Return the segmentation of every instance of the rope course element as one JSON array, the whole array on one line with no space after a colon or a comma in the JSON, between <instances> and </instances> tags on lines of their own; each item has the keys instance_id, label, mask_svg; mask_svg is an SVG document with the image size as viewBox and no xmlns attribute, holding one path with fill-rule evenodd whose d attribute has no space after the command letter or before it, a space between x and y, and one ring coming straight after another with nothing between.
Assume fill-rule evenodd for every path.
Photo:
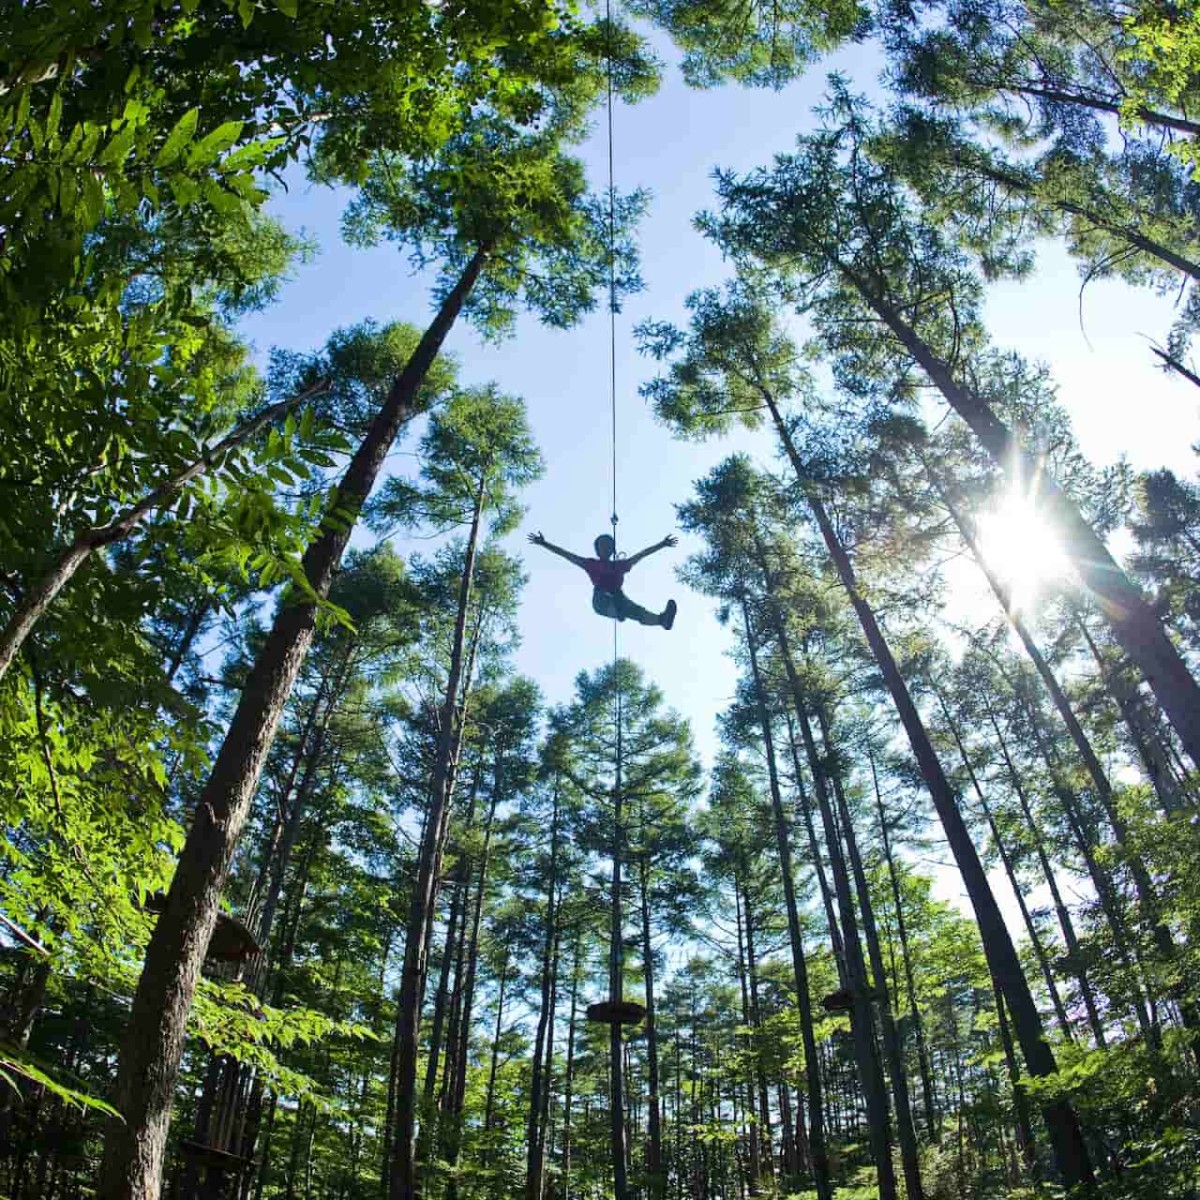
<instances>
[{"instance_id":1,"label":"rope course element","mask_svg":"<svg viewBox=\"0 0 1200 1200\"><path fill-rule=\"evenodd\" d=\"M609 243L608 247L610 339L611 472L611 521L613 538L615 544L618 524L617 461L617 379L616 356L617 347L616 318L617 309L615 260L616 254L614 143L614 98L611 0L606 0L606 23L607 43L606 68L607 107L608 223Z\"/></svg>"},{"instance_id":2,"label":"rope course element","mask_svg":"<svg viewBox=\"0 0 1200 1200\"><path fill-rule=\"evenodd\" d=\"M587 1015L590 1021L609 1025L610 1103L617 1114L611 1123L614 1200L628 1200L630 1194L627 1167L627 1148L624 1117L622 1024L636 1024L645 1013L641 1006L623 1000L623 989L621 876L623 843L623 699L618 672L619 653L618 622L613 622L613 680L616 691L616 723L613 801L614 834L612 884L612 923L609 962L609 995L607 1001L589 1006ZM609 367L611 438L611 524L615 558L618 532L617 395L617 340L616 237L614 140L613 25L611 0L605 0L606 50L608 203Z\"/></svg>"}]
</instances>

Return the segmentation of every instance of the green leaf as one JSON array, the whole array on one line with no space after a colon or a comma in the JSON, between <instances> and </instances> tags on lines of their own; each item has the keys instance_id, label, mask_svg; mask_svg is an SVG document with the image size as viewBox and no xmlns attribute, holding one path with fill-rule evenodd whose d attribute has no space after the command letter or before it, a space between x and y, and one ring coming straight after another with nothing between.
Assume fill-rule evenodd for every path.
<instances>
[{"instance_id":1,"label":"green leaf","mask_svg":"<svg viewBox=\"0 0 1200 1200\"><path fill-rule=\"evenodd\" d=\"M239 121L230 121L222 124L194 144L188 153L187 160L189 167L214 161L237 141L243 129L243 123Z\"/></svg>"},{"instance_id":2,"label":"green leaf","mask_svg":"<svg viewBox=\"0 0 1200 1200\"><path fill-rule=\"evenodd\" d=\"M298 11L298 0L276 0L276 6L283 14L291 18L296 18Z\"/></svg>"},{"instance_id":3,"label":"green leaf","mask_svg":"<svg viewBox=\"0 0 1200 1200\"><path fill-rule=\"evenodd\" d=\"M124 162L133 148L136 136L136 126L132 123L126 123L108 142L101 152L98 160L99 164L104 165L118 166Z\"/></svg>"},{"instance_id":4,"label":"green leaf","mask_svg":"<svg viewBox=\"0 0 1200 1200\"><path fill-rule=\"evenodd\" d=\"M176 161L193 137L197 125L199 114L199 108L192 108L182 116L171 131L155 158L155 166L160 167L168 166Z\"/></svg>"},{"instance_id":5,"label":"green leaf","mask_svg":"<svg viewBox=\"0 0 1200 1200\"><path fill-rule=\"evenodd\" d=\"M237 7L238 14L244 27L248 27L252 20L255 12L255 5L253 0L238 0Z\"/></svg>"},{"instance_id":6,"label":"green leaf","mask_svg":"<svg viewBox=\"0 0 1200 1200\"><path fill-rule=\"evenodd\" d=\"M98 177L90 171L84 171L81 175L80 205L79 203L80 221L86 229L92 229L98 224L104 215L105 197L103 186Z\"/></svg>"},{"instance_id":7,"label":"green leaf","mask_svg":"<svg viewBox=\"0 0 1200 1200\"><path fill-rule=\"evenodd\" d=\"M96 1111L121 1120L121 1116L111 1105L83 1090L69 1085L54 1077L26 1052L5 1043L0 1043L0 1078L16 1091L18 1086L12 1076L17 1075L41 1086L65 1103L84 1111L89 1110Z\"/></svg>"}]
</instances>

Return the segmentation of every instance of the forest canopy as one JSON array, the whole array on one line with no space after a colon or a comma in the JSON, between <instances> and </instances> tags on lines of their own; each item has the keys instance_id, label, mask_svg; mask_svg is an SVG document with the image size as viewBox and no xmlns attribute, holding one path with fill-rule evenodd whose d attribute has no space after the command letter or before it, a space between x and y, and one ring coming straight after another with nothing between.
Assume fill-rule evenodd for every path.
<instances>
[{"instance_id":1,"label":"forest canopy","mask_svg":"<svg viewBox=\"0 0 1200 1200\"><path fill-rule=\"evenodd\" d=\"M1161 0L604 0L41 0L0 10L0 1154L0 1194L13 1200L749 1200L1196 1200L1200 1192L1200 485L1191 455L1154 425L1157 397L1194 414L1200 295L1200 15ZM1017 297L1060 343L1087 336L1084 302L1163 318L1137 345L1140 396L1058 386L1057 366L1005 337L999 299ZM748 95L771 129L715 130L695 162L692 115L739 110ZM617 544L615 565L550 543L540 525L586 552L600 503ZM1126 456L1090 452L1114 411L1129 428ZM634 553L642 528L675 521L673 534ZM642 609L669 572L680 591Z\"/></svg>"}]
</instances>

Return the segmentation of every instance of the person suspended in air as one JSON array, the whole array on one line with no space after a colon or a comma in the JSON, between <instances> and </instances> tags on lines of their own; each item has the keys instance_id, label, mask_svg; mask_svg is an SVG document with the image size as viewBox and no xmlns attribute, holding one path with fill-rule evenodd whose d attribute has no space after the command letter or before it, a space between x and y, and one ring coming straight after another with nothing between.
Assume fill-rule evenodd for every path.
<instances>
[{"instance_id":1,"label":"person suspended in air","mask_svg":"<svg viewBox=\"0 0 1200 1200\"><path fill-rule=\"evenodd\" d=\"M597 614L619 621L632 620L644 625L671 629L677 612L676 602L672 598L661 613L653 613L628 598L623 590L625 576L636 563L662 549L675 546L678 540L671 535L627 558L615 558L615 541L609 534L602 534L594 540L595 558L586 558L575 554L548 541L540 531L529 535L529 542L543 547L581 568L587 573L593 585L592 607Z\"/></svg>"}]
</instances>

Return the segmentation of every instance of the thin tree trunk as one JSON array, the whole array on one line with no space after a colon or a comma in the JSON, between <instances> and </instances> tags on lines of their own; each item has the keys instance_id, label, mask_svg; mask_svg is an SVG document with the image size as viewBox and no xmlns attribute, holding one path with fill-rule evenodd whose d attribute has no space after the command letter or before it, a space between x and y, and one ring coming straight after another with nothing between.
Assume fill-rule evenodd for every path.
<instances>
[{"instance_id":1,"label":"thin tree trunk","mask_svg":"<svg viewBox=\"0 0 1200 1200\"><path fill-rule=\"evenodd\" d=\"M770 1126L770 1110L766 1075L761 1052L762 1030L762 1011L759 998L758 979L758 961L754 934L755 924L749 887L744 885L742 895L745 917L747 978L750 1006L750 1026L754 1039L753 1070L758 1099L759 1140L761 1145L760 1160L764 1173L770 1178L774 1176L772 1146Z\"/></svg>"},{"instance_id":2,"label":"thin tree trunk","mask_svg":"<svg viewBox=\"0 0 1200 1200\"><path fill-rule=\"evenodd\" d=\"M992 983L997 1015L999 1033L1003 1047L1012 1096L1017 1136L1025 1169L1035 1179L1038 1173L1037 1149L1030 1119L1028 1101L1020 1081L1020 1068L1015 1054L1002 990L993 976Z\"/></svg>"},{"instance_id":3,"label":"thin tree trunk","mask_svg":"<svg viewBox=\"0 0 1200 1200\"><path fill-rule=\"evenodd\" d=\"M467 616L470 602L486 486L486 472L480 472L460 586L445 696L440 713L437 749L432 772L430 804L417 863L417 876L409 907L395 1034L398 1047L395 1122L390 1188L392 1200L417 1200L419 1191L414 1139L417 1062L419 1050L421 1008L427 970L426 945L437 893L440 852L447 829L452 773L461 734L458 718L459 687L462 680Z\"/></svg>"},{"instance_id":4,"label":"thin tree trunk","mask_svg":"<svg viewBox=\"0 0 1200 1200\"><path fill-rule=\"evenodd\" d=\"M547 889L545 929L541 967L540 1006L533 1051L527 1131L526 1179L525 1190L526 1200L543 1200L545 1155L543 1088L548 1092L548 1082L543 1075L543 1057L552 1011L552 960L557 939L557 924L558 914L556 910L559 824L559 785L556 777L553 794L549 874Z\"/></svg>"},{"instance_id":5,"label":"thin tree trunk","mask_svg":"<svg viewBox=\"0 0 1200 1200\"><path fill-rule=\"evenodd\" d=\"M938 702L969 779L983 810L996 845L1030 933L1030 938L1046 979L1056 1011L1068 1039L1073 1036L1053 981L1053 976L1048 959L1035 932L1014 867L1005 847L990 807L985 797L957 725L940 690L931 684L931 689ZM1055 902L1060 925L1096 1044L1102 1048L1105 1044L1104 1031L1091 985L1083 965L1081 952L1070 917L1061 899L1053 873L1041 843L1037 828L1033 826L1036 853ZM1032 824L1019 779L1009 762L1010 777L1027 818Z\"/></svg>"},{"instance_id":6,"label":"thin tree trunk","mask_svg":"<svg viewBox=\"0 0 1200 1200\"><path fill-rule=\"evenodd\" d=\"M768 401L776 428L800 484L903 724L974 909L987 959L1006 989L1017 1034L1030 1074L1040 1078L1056 1073L1054 1055L1044 1037L1041 1020L1010 935L950 785L872 609L859 590L852 565L811 482L773 398ZM1092 1170L1076 1114L1068 1102L1054 1099L1043 1108L1060 1173L1069 1186L1092 1182Z\"/></svg>"},{"instance_id":7,"label":"thin tree trunk","mask_svg":"<svg viewBox=\"0 0 1200 1200\"><path fill-rule=\"evenodd\" d=\"M892 1153L891 1119L884 1080L877 1047L874 1014L850 882L829 792L829 779L815 741L805 705L807 699L799 689L799 681L793 673L795 706L813 777L838 904L846 953L847 983L852 1002L851 1021L859 1079L867 1105L868 1135L876 1168L880 1200L895 1200L897 1189ZM922 1194L918 1169L913 1200L920 1200Z\"/></svg>"},{"instance_id":8,"label":"thin tree trunk","mask_svg":"<svg viewBox=\"0 0 1200 1200\"><path fill-rule=\"evenodd\" d=\"M904 915L899 877L896 867L873 752L868 751L880 828L881 840L891 888L905 977L910 1019L913 1025L917 1051L918 1067L922 1082L923 1104L929 1138L936 1145L940 1140L940 1130L935 1111L935 1099L928 1051L925 1038L923 1021L917 1001L913 962L908 940L907 927Z\"/></svg>"},{"instance_id":9,"label":"thin tree trunk","mask_svg":"<svg viewBox=\"0 0 1200 1200\"><path fill-rule=\"evenodd\" d=\"M340 519L325 523L305 554L301 568L316 598L286 597L249 675L211 773L197 801L195 815L161 914L151 937L121 1050L114 1096L121 1117L107 1123L99 1193L103 1200L158 1200L166 1138L193 995L217 919L220 896L288 695L304 660L315 629L319 600L327 596L356 520L401 426L414 414L423 381L483 267L487 252L482 247L472 258L391 389L331 499Z\"/></svg>"},{"instance_id":10,"label":"thin tree trunk","mask_svg":"<svg viewBox=\"0 0 1200 1200\"><path fill-rule=\"evenodd\" d=\"M464 1110L474 998L477 978L481 922L487 883L493 825L499 798L498 790L494 788L490 799L479 868L461 1011L453 1088L450 1099L449 1118L445 1125L447 1136L443 1157L450 1166L450 1180L447 1190L448 1200L454 1200L457 1195L457 1169L462 1145L462 1118Z\"/></svg>"},{"instance_id":11,"label":"thin tree trunk","mask_svg":"<svg viewBox=\"0 0 1200 1200\"><path fill-rule=\"evenodd\" d=\"M1114 669L1107 664L1101 651L1092 637L1082 616L1076 614L1075 621L1095 661L1106 690L1115 700L1146 773L1167 814L1174 814L1179 808L1178 780L1174 772L1169 755L1162 743L1158 733L1138 710L1136 692L1119 665Z\"/></svg>"},{"instance_id":12,"label":"thin tree trunk","mask_svg":"<svg viewBox=\"0 0 1200 1200\"><path fill-rule=\"evenodd\" d=\"M641 897L641 924L643 967L646 1008L645 1028L646 1042L648 1120L646 1146L646 1188L651 1200L658 1200L665 1195L666 1178L663 1170L659 1062L657 1040L652 934L649 901L649 869L643 853L639 861L639 878Z\"/></svg>"},{"instance_id":13,"label":"thin tree trunk","mask_svg":"<svg viewBox=\"0 0 1200 1200\"><path fill-rule=\"evenodd\" d=\"M617 679L615 770L613 794L614 817L612 871L610 895L611 917L609 959L609 1000L614 1004L623 1001L623 925L621 883L624 844L623 805L623 702ZM609 1028L609 1111L610 1147L614 1186L614 1200L629 1200L628 1155L624 1094L624 1072L622 1026L618 1020L613 1020Z\"/></svg>"},{"instance_id":14,"label":"thin tree trunk","mask_svg":"<svg viewBox=\"0 0 1200 1200\"><path fill-rule=\"evenodd\" d=\"M1082 583L1096 598L1118 642L1143 673L1195 763L1200 764L1200 687L1163 629L1147 599L1116 562L1101 539L1083 517L1074 501L1059 488L982 398L958 384L949 368L901 317L897 310L856 274L838 262L839 269L922 368L955 412L963 419L990 456L1010 480L1039 478L1044 507L1054 520L1064 548Z\"/></svg>"},{"instance_id":15,"label":"thin tree trunk","mask_svg":"<svg viewBox=\"0 0 1200 1200\"><path fill-rule=\"evenodd\" d=\"M1200 280L1200 265L1143 233L1137 226L1109 219L1098 211L1074 202L1054 197L1047 199L1038 193L1039 180L1021 175L989 163L978 161L964 163L960 155L955 154L952 158L954 164L975 172L990 181L1032 197L1035 201L1069 216L1076 217L1097 229L1103 230L1122 240L1131 247L1157 259L1191 278Z\"/></svg>"},{"instance_id":16,"label":"thin tree trunk","mask_svg":"<svg viewBox=\"0 0 1200 1200\"><path fill-rule=\"evenodd\" d=\"M881 1019L883 1042L896 1107L897 1129L908 1200L923 1200L924 1195L916 1135L913 1120L903 1050L896 1026L875 916L868 885L843 787L837 773L832 774L842 831L855 885ZM818 707L818 717L827 754L832 751L824 715Z\"/></svg>"},{"instance_id":17,"label":"thin tree trunk","mask_svg":"<svg viewBox=\"0 0 1200 1200\"><path fill-rule=\"evenodd\" d=\"M485 1107L483 1129L486 1136L495 1127L495 1096L499 1059L499 1045L503 1030L503 1020L506 990L508 978L509 954L506 946L499 975L499 988L496 1017L485 1098ZM481 1159L485 1164L492 1158L490 1140L485 1140Z\"/></svg>"},{"instance_id":18,"label":"thin tree trunk","mask_svg":"<svg viewBox=\"0 0 1200 1200\"><path fill-rule=\"evenodd\" d=\"M791 712L785 712L785 717L800 809L806 833L810 857L816 877L828 928L840 985L845 986L847 982L845 948L835 908L835 903L825 870L823 858L817 838L810 803L804 784L793 720ZM776 630L785 667L790 665L789 650L777 623Z\"/></svg>"},{"instance_id":19,"label":"thin tree trunk","mask_svg":"<svg viewBox=\"0 0 1200 1200\"><path fill-rule=\"evenodd\" d=\"M568 1029L567 1050L564 1085L563 1120L561 1155L561 1175L564 1200L570 1200L571 1190L573 1096L578 993L580 978L581 950L581 935L577 934L574 949L572 971L571 996Z\"/></svg>"},{"instance_id":20,"label":"thin tree trunk","mask_svg":"<svg viewBox=\"0 0 1200 1200\"><path fill-rule=\"evenodd\" d=\"M787 913L794 979L800 1016L808 1090L809 1142L811 1167L818 1200L832 1200L833 1192L824 1130L824 1109L811 1001L794 880L789 832L777 772L772 729L758 666L757 647L746 600L743 596L741 604L760 724L764 741L776 839Z\"/></svg>"},{"instance_id":21,"label":"thin tree trunk","mask_svg":"<svg viewBox=\"0 0 1200 1200\"><path fill-rule=\"evenodd\" d=\"M749 1032L751 1039L756 1037L748 990L743 913L743 893L739 875L734 873L734 889L737 954L736 962L742 1010L742 1024ZM757 1195L760 1190L761 1162L756 1113L753 1100L757 1070L754 1064L756 1053L751 1054L752 1077L747 1082L747 1090L752 1099L746 1106L747 1120L746 1124L748 1148L747 1183L750 1194Z\"/></svg>"}]
</instances>

